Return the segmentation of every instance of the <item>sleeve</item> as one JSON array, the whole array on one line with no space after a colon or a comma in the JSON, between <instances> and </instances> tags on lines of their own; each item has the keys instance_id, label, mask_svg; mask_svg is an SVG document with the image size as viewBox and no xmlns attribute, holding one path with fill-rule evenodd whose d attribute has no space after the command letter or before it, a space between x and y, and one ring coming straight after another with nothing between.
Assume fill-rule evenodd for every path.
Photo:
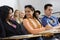
<instances>
[{"instance_id":1,"label":"sleeve","mask_svg":"<svg viewBox=\"0 0 60 40\"><path fill-rule=\"evenodd\" d=\"M60 22L59 23L59 18L57 18L57 24L59 24Z\"/></svg>"},{"instance_id":2,"label":"sleeve","mask_svg":"<svg viewBox=\"0 0 60 40\"><path fill-rule=\"evenodd\" d=\"M47 19L42 18L44 19L41 20L43 27L44 25L44 27L48 24Z\"/></svg>"},{"instance_id":3,"label":"sleeve","mask_svg":"<svg viewBox=\"0 0 60 40\"><path fill-rule=\"evenodd\" d=\"M58 17L54 17L56 21L57 24L59 24L59 18Z\"/></svg>"},{"instance_id":4,"label":"sleeve","mask_svg":"<svg viewBox=\"0 0 60 40\"><path fill-rule=\"evenodd\" d=\"M57 24L59 24L59 18L54 16L53 18L55 18Z\"/></svg>"},{"instance_id":5,"label":"sleeve","mask_svg":"<svg viewBox=\"0 0 60 40\"><path fill-rule=\"evenodd\" d=\"M6 36L5 32L4 27L1 20L0 21L0 38L5 37L6 37Z\"/></svg>"}]
</instances>

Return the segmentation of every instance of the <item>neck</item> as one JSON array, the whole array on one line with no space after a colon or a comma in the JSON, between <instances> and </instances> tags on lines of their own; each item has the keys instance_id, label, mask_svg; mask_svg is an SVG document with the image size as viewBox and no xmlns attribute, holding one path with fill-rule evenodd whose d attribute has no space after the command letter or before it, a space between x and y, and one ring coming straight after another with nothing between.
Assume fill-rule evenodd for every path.
<instances>
[{"instance_id":1,"label":"neck","mask_svg":"<svg viewBox=\"0 0 60 40\"><path fill-rule=\"evenodd\" d=\"M13 18L18 19L20 17L15 17Z\"/></svg>"},{"instance_id":2,"label":"neck","mask_svg":"<svg viewBox=\"0 0 60 40\"><path fill-rule=\"evenodd\" d=\"M33 17L26 17L29 18L33 19Z\"/></svg>"},{"instance_id":3,"label":"neck","mask_svg":"<svg viewBox=\"0 0 60 40\"><path fill-rule=\"evenodd\" d=\"M23 18L20 18L21 23L23 20Z\"/></svg>"},{"instance_id":4,"label":"neck","mask_svg":"<svg viewBox=\"0 0 60 40\"><path fill-rule=\"evenodd\" d=\"M22 20L23 20L23 18L19 18Z\"/></svg>"},{"instance_id":5,"label":"neck","mask_svg":"<svg viewBox=\"0 0 60 40\"><path fill-rule=\"evenodd\" d=\"M38 19L40 18L38 17L37 17Z\"/></svg>"},{"instance_id":6,"label":"neck","mask_svg":"<svg viewBox=\"0 0 60 40\"><path fill-rule=\"evenodd\" d=\"M32 17L28 17L32 19L35 17L31 16Z\"/></svg>"},{"instance_id":7,"label":"neck","mask_svg":"<svg viewBox=\"0 0 60 40\"><path fill-rule=\"evenodd\" d=\"M47 16L49 18L52 16L50 15L51 16L48 15L44 15Z\"/></svg>"},{"instance_id":8,"label":"neck","mask_svg":"<svg viewBox=\"0 0 60 40\"><path fill-rule=\"evenodd\" d=\"M18 18L18 16L15 16L15 18Z\"/></svg>"},{"instance_id":9,"label":"neck","mask_svg":"<svg viewBox=\"0 0 60 40\"><path fill-rule=\"evenodd\" d=\"M23 19L21 16L20 19Z\"/></svg>"}]
</instances>

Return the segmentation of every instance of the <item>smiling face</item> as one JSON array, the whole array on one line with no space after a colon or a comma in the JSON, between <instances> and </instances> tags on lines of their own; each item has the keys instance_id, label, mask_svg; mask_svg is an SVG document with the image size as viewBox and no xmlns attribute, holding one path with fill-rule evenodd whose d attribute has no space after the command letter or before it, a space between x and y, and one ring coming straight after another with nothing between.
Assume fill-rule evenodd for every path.
<instances>
[{"instance_id":1,"label":"smiling face","mask_svg":"<svg viewBox=\"0 0 60 40\"><path fill-rule=\"evenodd\" d=\"M25 14L27 18L33 17L34 10L33 12L30 8L26 7L28 8L25 8Z\"/></svg>"},{"instance_id":2,"label":"smiling face","mask_svg":"<svg viewBox=\"0 0 60 40\"><path fill-rule=\"evenodd\" d=\"M17 9L14 14L15 17L18 17L20 13L19 9L18 11Z\"/></svg>"},{"instance_id":3,"label":"smiling face","mask_svg":"<svg viewBox=\"0 0 60 40\"><path fill-rule=\"evenodd\" d=\"M40 14L38 12L37 11L35 14L38 19Z\"/></svg>"},{"instance_id":4,"label":"smiling face","mask_svg":"<svg viewBox=\"0 0 60 40\"><path fill-rule=\"evenodd\" d=\"M8 18L10 19L12 17L13 13L11 9L9 11Z\"/></svg>"},{"instance_id":5,"label":"smiling face","mask_svg":"<svg viewBox=\"0 0 60 40\"><path fill-rule=\"evenodd\" d=\"M24 18L25 14L25 13L20 12L19 16L20 18Z\"/></svg>"}]
</instances>

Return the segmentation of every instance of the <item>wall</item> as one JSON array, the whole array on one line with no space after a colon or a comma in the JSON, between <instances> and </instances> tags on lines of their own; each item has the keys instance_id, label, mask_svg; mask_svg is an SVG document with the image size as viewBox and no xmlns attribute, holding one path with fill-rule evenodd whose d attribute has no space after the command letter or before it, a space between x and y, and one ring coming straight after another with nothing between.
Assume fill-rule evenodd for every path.
<instances>
[{"instance_id":1,"label":"wall","mask_svg":"<svg viewBox=\"0 0 60 40\"><path fill-rule=\"evenodd\" d=\"M24 11L24 6L27 5L33 5L34 6L36 10L40 10L41 11L41 15L45 14L44 13L44 9L43 9L45 4L49 3L53 4L54 8L53 6L54 10L52 11L55 12L60 11L60 7L59 3L60 5L60 0L0 0L0 6L4 5L8 5L14 8L14 9L18 9L19 10ZM58 14L58 16L59 16L59 15Z\"/></svg>"},{"instance_id":2,"label":"wall","mask_svg":"<svg viewBox=\"0 0 60 40\"><path fill-rule=\"evenodd\" d=\"M7 5L13 7L14 9L18 9L18 4L17 0L0 0L0 6L5 5Z\"/></svg>"},{"instance_id":3,"label":"wall","mask_svg":"<svg viewBox=\"0 0 60 40\"><path fill-rule=\"evenodd\" d=\"M24 10L24 6L26 5L30 5L29 4L34 6L36 10L37 9L40 10L42 15L44 14L44 9L43 9L45 4L49 3L53 4L54 8L53 6L54 9L53 12L55 12L60 11L60 7L59 3L60 5L60 0L19 0L20 10Z\"/></svg>"}]
</instances>

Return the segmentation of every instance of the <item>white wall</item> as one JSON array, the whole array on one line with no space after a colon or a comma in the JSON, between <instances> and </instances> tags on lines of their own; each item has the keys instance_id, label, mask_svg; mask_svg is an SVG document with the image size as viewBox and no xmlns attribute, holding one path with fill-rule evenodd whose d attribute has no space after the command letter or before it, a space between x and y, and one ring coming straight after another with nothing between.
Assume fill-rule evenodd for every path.
<instances>
[{"instance_id":1,"label":"white wall","mask_svg":"<svg viewBox=\"0 0 60 40\"><path fill-rule=\"evenodd\" d=\"M43 10L43 6L44 2L43 4L44 1L40 0L19 0L20 4L20 10L24 10L24 6L27 5L32 5L36 8L35 9Z\"/></svg>"},{"instance_id":2,"label":"white wall","mask_svg":"<svg viewBox=\"0 0 60 40\"><path fill-rule=\"evenodd\" d=\"M53 4L53 12L60 12L60 0L47 0L48 1L45 3L49 3ZM57 14L53 14L53 16L60 17L60 13L55 13Z\"/></svg>"},{"instance_id":3,"label":"white wall","mask_svg":"<svg viewBox=\"0 0 60 40\"><path fill-rule=\"evenodd\" d=\"M45 3L49 3L53 4L54 12L60 11L60 0L47 0L48 1Z\"/></svg>"},{"instance_id":4,"label":"white wall","mask_svg":"<svg viewBox=\"0 0 60 40\"><path fill-rule=\"evenodd\" d=\"M37 9L40 10L43 15L44 13L44 9L43 9L45 4L49 3L53 4L54 8L53 6L54 9L53 12L60 11L60 0L19 0L20 10L24 10L24 6L26 5L30 5L29 4L34 6L36 10Z\"/></svg>"},{"instance_id":5,"label":"white wall","mask_svg":"<svg viewBox=\"0 0 60 40\"><path fill-rule=\"evenodd\" d=\"M54 8L53 12L60 11L60 0L0 0L0 6L4 5L8 5L14 8L15 9L17 9L23 11L24 10L24 6L27 5L32 5L36 8L34 9L40 10L42 15L44 14L44 9L43 9L45 4L49 3L53 4Z\"/></svg>"},{"instance_id":6,"label":"white wall","mask_svg":"<svg viewBox=\"0 0 60 40\"><path fill-rule=\"evenodd\" d=\"M0 6L5 5L7 5L13 7L14 9L18 9L18 4L17 0L0 0Z\"/></svg>"}]
</instances>

